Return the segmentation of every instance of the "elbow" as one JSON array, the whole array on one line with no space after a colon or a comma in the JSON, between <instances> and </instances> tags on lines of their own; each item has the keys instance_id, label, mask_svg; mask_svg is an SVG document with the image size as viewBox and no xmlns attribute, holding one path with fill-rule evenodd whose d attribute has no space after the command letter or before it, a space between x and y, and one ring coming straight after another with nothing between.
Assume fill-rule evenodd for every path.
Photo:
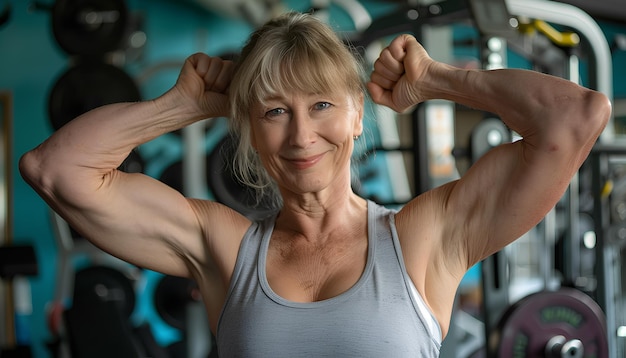
<instances>
[{"instance_id":1,"label":"elbow","mask_svg":"<svg viewBox=\"0 0 626 358\"><path fill-rule=\"evenodd\" d=\"M18 167L20 174L25 181L39 193L45 192L46 184L44 166L37 149L32 150L27 152L19 158Z\"/></svg>"},{"instance_id":2,"label":"elbow","mask_svg":"<svg viewBox=\"0 0 626 358\"><path fill-rule=\"evenodd\" d=\"M607 96L599 92L590 92L589 98L590 96L588 108L590 110L589 114L592 123L596 128L598 135L602 132L608 123L612 113L612 104Z\"/></svg>"},{"instance_id":3,"label":"elbow","mask_svg":"<svg viewBox=\"0 0 626 358\"><path fill-rule=\"evenodd\" d=\"M606 95L589 89L585 89L582 96L576 99L574 98L565 105L569 108L560 107L561 113L568 113L571 115L563 117L567 121L571 140L576 148L585 149L590 149L592 145L596 142L608 123L611 116L612 107L610 101Z\"/></svg>"},{"instance_id":4,"label":"elbow","mask_svg":"<svg viewBox=\"0 0 626 358\"><path fill-rule=\"evenodd\" d=\"M92 197L93 191L93 175L87 175L82 171L76 170L77 166L68 160L63 160L59 153L49 152L48 148L44 145L27 152L20 157L18 167L20 174L26 183L31 186L43 200L55 210L67 209L71 208L83 210L89 208L95 201Z\"/></svg>"},{"instance_id":5,"label":"elbow","mask_svg":"<svg viewBox=\"0 0 626 358\"><path fill-rule=\"evenodd\" d=\"M35 153L36 149L27 152L20 157L18 164L18 169L22 177L25 181L31 185L37 179L37 175L41 172L37 169L41 166L40 165Z\"/></svg>"},{"instance_id":6,"label":"elbow","mask_svg":"<svg viewBox=\"0 0 626 358\"><path fill-rule=\"evenodd\" d=\"M18 169L24 181L29 185L48 203L57 196L55 192L58 186L57 182L61 176L61 166L51 162L49 157L38 147L23 154L19 160L18 165Z\"/></svg>"}]
</instances>

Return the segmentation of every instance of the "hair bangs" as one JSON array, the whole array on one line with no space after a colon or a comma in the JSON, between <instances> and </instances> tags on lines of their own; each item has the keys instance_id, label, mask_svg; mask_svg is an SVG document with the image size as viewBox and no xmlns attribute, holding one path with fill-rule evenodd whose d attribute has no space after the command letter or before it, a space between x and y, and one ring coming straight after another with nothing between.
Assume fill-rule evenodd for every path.
<instances>
[{"instance_id":1,"label":"hair bangs","mask_svg":"<svg viewBox=\"0 0 626 358\"><path fill-rule=\"evenodd\" d=\"M341 60L329 54L311 50L295 51L293 47L290 52L276 52L265 57L259 67L258 75L252 83L249 94L254 94L256 103L263 103L268 99L290 93L323 94L330 94L356 90L348 82L350 76L346 76L347 67L338 65Z\"/></svg>"}]
</instances>

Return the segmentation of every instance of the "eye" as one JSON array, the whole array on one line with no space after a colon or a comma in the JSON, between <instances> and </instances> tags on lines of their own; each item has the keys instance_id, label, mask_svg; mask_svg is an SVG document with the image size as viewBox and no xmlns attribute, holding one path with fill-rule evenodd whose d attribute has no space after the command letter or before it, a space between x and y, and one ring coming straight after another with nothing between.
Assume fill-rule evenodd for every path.
<instances>
[{"instance_id":1,"label":"eye","mask_svg":"<svg viewBox=\"0 0 626 358\"><path fill-rule=\"evenodd\" d=\"M331 103L327 102L319 102L314 105L314 109L318 110L322 110L330 108L332 105Z\"/></svg>"},{"instance_id":2,"label":"eye","mask_svg":"<svg viewBox=\"0 0 626 358\"><path fill-rule=\"evenodd\" d=\"M275 108L266 112L265 115L267 117L275 117L280 115L286 113L286 110L283 108Z\"/></svg>"}]
</instances>

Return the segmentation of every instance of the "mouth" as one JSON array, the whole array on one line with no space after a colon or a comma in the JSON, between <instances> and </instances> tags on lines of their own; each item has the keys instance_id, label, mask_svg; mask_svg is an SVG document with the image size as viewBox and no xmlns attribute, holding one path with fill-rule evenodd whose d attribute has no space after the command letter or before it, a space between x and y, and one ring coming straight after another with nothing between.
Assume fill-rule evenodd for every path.
<instances>
[{"instance_id":1,"label":"mouth","mask_svg":"<svg viewBox=\"0 0 626 358\"><path fill-rule=\"evenodd\" d=\"M295 168L301 170L307 169L313 166L319 162L323 157L324 153L321 154L304 158L285 158L288 163Z\"/></svg>"}]
</instances>

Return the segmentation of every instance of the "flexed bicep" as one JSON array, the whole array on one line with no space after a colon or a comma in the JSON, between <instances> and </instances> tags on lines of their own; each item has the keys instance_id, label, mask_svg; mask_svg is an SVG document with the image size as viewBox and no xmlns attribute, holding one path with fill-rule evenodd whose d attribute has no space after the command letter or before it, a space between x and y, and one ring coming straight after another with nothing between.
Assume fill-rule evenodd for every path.
<instances>
[{"instance_id":1,"label":"flexed bicep","mask_svg":"<svg viewBox=\"0 0 626 358\"><path fill-rule=\"evenodd\" d=\"M566 138L534 140L525 139L501 145L488 152L475 163L460 180L450 196L450 214L460 221L455 225L464 228L462 236L458 237L466 249L468 268L477 262L502 249L523 235L539 223L556 204L567 189L572 177L581 165L590 149L591 141L598 134L591 134L586 141L579 140L567 133ZM543 136L552 137L561 135L556 133L544 133Z\"/></svg>"}]
</instances>

